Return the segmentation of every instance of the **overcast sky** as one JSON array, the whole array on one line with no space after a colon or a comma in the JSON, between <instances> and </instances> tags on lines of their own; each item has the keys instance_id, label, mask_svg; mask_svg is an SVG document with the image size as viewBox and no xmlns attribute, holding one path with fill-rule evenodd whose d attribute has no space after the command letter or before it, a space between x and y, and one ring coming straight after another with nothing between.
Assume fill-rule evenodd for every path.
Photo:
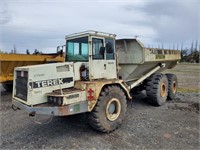
<instances>
[{"instance_id":1,"label":"overcast sky","mask_svg":"<svg viewBox=\"0 0 200 150\"><path fill-rule=\"evenodd\" d=\"M192 40L200 40L200 0L127 0L129 1L121 0L40 0L0 0L0 49L2 49L9 52L15 44L18 52L25 53L27 48L32 53L36 48L43 52L55 52L58 45L65 45L65 35L86 30L97 30L117 34L117 38L122 38L126 37L133 38L138 35L140 40L147 46L157 46L163 43L166 48L168 48L170 44L172 49L173 44L179 44L179 48L182 42L185 46L190 47Z\"/></svg>"}]
</instances>

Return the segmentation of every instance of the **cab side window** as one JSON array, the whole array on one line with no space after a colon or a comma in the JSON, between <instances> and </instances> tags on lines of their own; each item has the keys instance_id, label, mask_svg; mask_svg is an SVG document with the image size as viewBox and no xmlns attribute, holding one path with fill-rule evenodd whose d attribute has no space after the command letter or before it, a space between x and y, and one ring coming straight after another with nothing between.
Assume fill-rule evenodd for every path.
<instances>
[{"instance_id":1,"label":"cab side window","mask_svg":"<svg viewBox=\"0 0 200 150\"><path fill-rule=\"evenodd\" d=\"M106 47L105 45L106 55L106 59L109 60L113 60L114 58L114 40L109 38L107 38L105 39Z\"/></svg>"},{"instance_id":2,"label":"cab side window","mask_svg":"<svg viewBox=\"0 0 200 150\"><path fill-rule=\"evenodd\" d=\"M94 38L92 40L92 45L93 59L104 59L104 55L102 54L103 40L104 39L100 39Z\"/></svg>"}]
</instances>

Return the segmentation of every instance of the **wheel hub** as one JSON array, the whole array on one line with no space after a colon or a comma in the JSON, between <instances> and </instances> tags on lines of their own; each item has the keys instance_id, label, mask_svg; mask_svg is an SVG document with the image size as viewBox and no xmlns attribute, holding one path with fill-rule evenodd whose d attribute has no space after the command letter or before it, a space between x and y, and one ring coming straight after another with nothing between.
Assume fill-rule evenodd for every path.
<instances>
[{"instance_id":1,"label":"wheel hub","mask_svg":"<svg viewBox=\"0 0 200 150\"><path fill-rule=\"evenodd\" d=\"M160 93L161 97L165 97L166 95L166 86L163 82L161 85L161 92Z\"/></svg>"},{"instance_id":2,"label":"wheel hub","mask_svg":"<svg viewBox=\"0 0 200 150\"><path fill-rule=\"evenodd\" d=\"M119 100L115 98L112 98L108 103L106 107L106 115L108 120L112 121L116 120L119 116L121 111L121 104Z\"/></svg>"},{"instance_id":3,"label":"wheel hub","mask_svg":"<svg viewBox=\"0 0 200 150\"><path fill-rule=\"evenodd\" d=\"M177 88L175 80L172 85L172 92L175 93L176 93Z\"/></svg>"}]
</instances>

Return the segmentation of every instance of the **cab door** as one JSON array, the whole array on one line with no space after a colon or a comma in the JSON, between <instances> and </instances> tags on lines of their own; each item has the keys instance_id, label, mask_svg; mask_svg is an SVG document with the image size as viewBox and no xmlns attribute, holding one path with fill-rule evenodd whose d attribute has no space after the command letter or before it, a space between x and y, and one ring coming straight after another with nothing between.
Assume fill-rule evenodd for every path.
<instances>
[{"instance_id":1,"label":"cab door","mask_svg":"<svg viewBox=\"0 0 200 150\"><path fill-rule=\"evenodd\" d=\"M103 38L97 37L92 37L92 47L91 45L92 53L92 58L90 63L91 65L91 78L94 79L103 79L101 78L108 79L113 79L117 77L116 68L116 62L114 54L114 50L115 48L114 44L114 39Z\"/></svg>"},{"instance_id":2,"label":"cab door","mask_svg":"<svg viewBox=\"0 0 200 150\"><path fill-rule=\"evenodd\" d=\"M115 48L115 40L111 38L105 38L105 51L106 67L106 78L109 79L116 79L117 77L117 71L116 67L117 67L116 61Z\"/></svg>"},{"instance_id":3,"label":"cab door","mask_svg":"<svg viewBox=\"0 0 200 150\"><path fill-rule=\"evenodd\" d=\"M106 78L106 63L104 51L105 51L105 39L103 38L93 36L92 39L91 46L92 56L91 56L92 58L90 63L91 65L91 78L93 79L97 79Z\"/></svg>"}]
</instances>

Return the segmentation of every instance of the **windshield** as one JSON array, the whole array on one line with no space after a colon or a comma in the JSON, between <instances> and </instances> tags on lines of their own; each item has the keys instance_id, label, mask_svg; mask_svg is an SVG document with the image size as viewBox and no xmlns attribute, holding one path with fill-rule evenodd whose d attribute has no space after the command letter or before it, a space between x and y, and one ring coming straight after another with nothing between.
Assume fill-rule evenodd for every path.
<instances>
[{"instance_id":1,"label":"windshield","mask_svg":"<svg viewBox=\"0 0 200 150\"><path fill-rule=\"evenodd\" d=\"M67 61L88 61L88 37L83 37L81 38L74 39L70 40L67 40L66 49L67 55L66 59L67 57Z\"/></svg>"}]
</instances>

